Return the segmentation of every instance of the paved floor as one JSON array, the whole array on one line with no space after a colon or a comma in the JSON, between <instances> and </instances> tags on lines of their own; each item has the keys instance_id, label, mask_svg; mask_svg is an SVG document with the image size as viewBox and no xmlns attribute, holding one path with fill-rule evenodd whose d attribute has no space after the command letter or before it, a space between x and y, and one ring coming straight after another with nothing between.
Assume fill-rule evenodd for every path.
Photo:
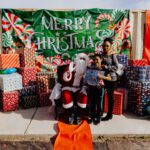
<instances>
[{"instance_id":1,"label":"paved floor","mask_svg":"<svg viewBox=\"0 0 150 150\"><path fill-rule=\"evenodd\" d=\"M11 112L5 112L7 113L0 112L0 135L55 135L57 131L56 130L57 121L54 120L54 115L48 112L48 107L44 107L40 108L34 108L25 110L21 109L17 111ZM102 122L98 125L95 125L91 124L91 128L93 136L94 135L142 135L149 134L150 136L150 117L139 117L129 113L125 113L122 115L114 115L114 117L111 121Z\"/></svg>"}]
</instances>

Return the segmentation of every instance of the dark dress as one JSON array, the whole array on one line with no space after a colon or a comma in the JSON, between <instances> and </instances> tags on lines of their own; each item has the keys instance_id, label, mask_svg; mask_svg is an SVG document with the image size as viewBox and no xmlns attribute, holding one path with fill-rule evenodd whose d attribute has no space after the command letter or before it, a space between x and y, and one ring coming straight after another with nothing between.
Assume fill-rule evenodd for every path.
<instances>
[{"instance_id":1,"label":"dark dress","mask_svg":"<svg viewBox=\"0 0 150 150\"><path fill-rule=\"evenodd\" d=\"M119 63L118 62L116 55L112 54L108 56L106 55L103 56L103 61L102 63L107 66L104 68L108 71L111 77L111 80L113 81L105 81L104 84L105 82L105 87L107 91L108 97L108 117L109 115L111 116L113 111L114 101L114 91L117 87L117 74L112 70L115 70L118 66Z\"/></svg>"},{"instance_id":2,"label":"dark dress","mask_svg":"<svg viewBox=\"0 0 150 150\"><path fill-rule=\"evenodd\" d=\"M100 81L98 81L99 83L95 86L88 85L88 98L89 110L89 114L92 118L101 116L103 112L103 105L104 89L104 85L100 85ZM105 71L105 70L101 68L97 68L93 65L88 69L97 70L98 70L101 75L105 76L107 75L107 71Z\"/></svg>"}]
</instances>

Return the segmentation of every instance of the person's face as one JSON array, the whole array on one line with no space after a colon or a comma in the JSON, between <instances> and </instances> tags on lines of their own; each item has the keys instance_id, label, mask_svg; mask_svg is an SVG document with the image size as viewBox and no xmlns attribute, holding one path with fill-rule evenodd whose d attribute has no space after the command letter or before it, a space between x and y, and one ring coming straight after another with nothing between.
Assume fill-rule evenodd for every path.
<instances>
[{"instance_id":1,"label":"person's face","mask_svg":"<svg viewBox=\"0 0 150 150\"><path fill-rule=\"evenodd\" d=\"M97 67L101 66L102 59L101 61L100 57L96 56L95 58L94 56L94 63L96 66Z\"/></svg>"},{"instance_id":2,"label":"person's face","mask_svg":"<svg viewBox=\"0 0 150 150\"><path fill-rule=\"evenodd\" d=\"M111 43L109 41L105 41L107 42L104 42L103 47L105 53L107 54L111 52Z\"/></svg>"}]
</instances>

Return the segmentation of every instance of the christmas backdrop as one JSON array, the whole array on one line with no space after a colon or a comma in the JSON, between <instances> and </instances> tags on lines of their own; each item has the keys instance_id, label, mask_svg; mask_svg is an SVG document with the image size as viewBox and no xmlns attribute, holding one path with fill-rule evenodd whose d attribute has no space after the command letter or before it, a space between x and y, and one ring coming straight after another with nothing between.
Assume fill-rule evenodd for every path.
<instances>
[{"instance_id":1,"label":"christmas backdrop","mask_svg":"<svg viewBox=\"0 0 150 150\"><path fill-rule=\"evenodd\" d=\"M9 9L2 9L2 29L3 27L2 39L3 51L7 53L9 51L16 53L21 53L21 51L24 47L31 48L35 48L36 52L36 63L38 71L55 71L55 66L69 63L70 61L74 59L75 54L83 52L89 55L102 51L102 45L103 41L106 37L110 37L114 39L113 46L113 52L118 53L124 39L130 40L130 31L129 10L118 10L108 9L110 10L102 9L95 9L68 11L36 10L38 11L25 11Z\"/></svg>"}]
</instances>

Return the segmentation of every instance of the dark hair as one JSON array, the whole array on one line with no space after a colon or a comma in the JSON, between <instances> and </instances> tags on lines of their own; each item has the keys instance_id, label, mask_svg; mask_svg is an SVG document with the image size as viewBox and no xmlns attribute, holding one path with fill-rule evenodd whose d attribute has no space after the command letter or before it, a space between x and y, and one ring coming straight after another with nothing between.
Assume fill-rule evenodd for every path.
<instances>
[{"instance_id":1,"label":"dark hair","mask_svg":"<svg viewBox=\"0 0 150 150\"><path fill-rule=\"evenodd\" d=\"M105 38L103 44L106 42L109 42L112 46L113 42L113 39L111 38Z\"/></svg>"},{"instance_id":2,"label":"dark hair","mask_svg":"<svg viewBox=\"0 0 150 150\"><path fill-rule=\"evenodd\" d=\"M103 58L101 54L96 54L92 57L96 58L94 57L99 57L101 60Z\"/></svg>"}]
</instances>

